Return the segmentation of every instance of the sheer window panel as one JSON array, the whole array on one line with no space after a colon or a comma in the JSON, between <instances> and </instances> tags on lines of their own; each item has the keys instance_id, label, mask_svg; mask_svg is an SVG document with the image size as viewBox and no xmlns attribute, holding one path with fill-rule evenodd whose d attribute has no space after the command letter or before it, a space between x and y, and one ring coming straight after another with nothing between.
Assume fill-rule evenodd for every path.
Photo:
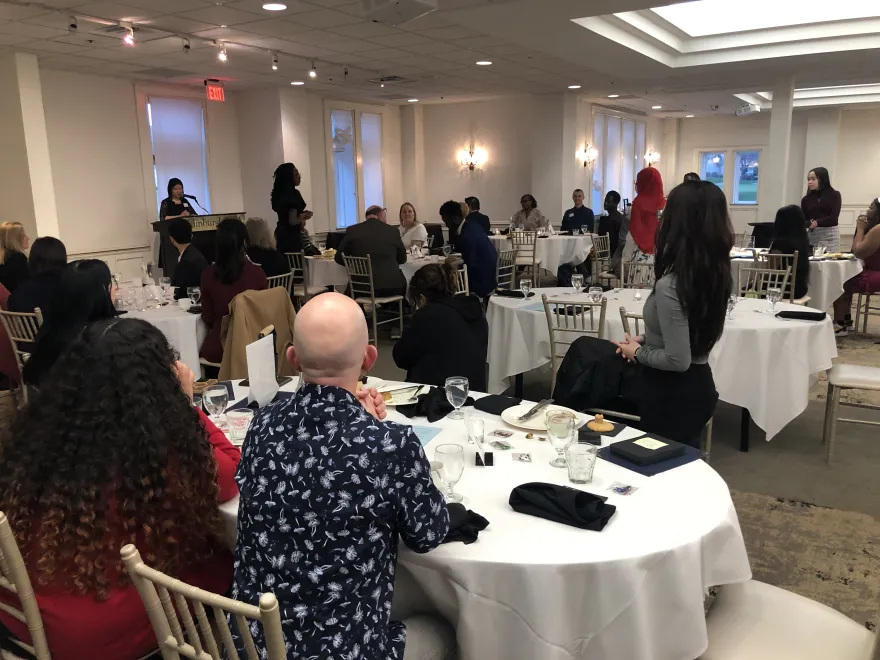
<instances>
[{"instance_id":1,"label":"sheer window panel","mask_svg":"<svg viewBox=\"0 0 880 660\"><path fill-rule=\"evenodd\" d=\"M159 205L167 196L167 182L176 177L182 181L186 193L197 197L200 204L210 213L211 205L207 174L204 107L202 100L156 97L149 97L148 102L148 116L153 154L157 201Z\"/></svg>"},{"instance_id":2,"label":"sheer window panel","mask_svg":"<svg viewBox=\"0 0 880 660\"><path fill-rule=\"evenodd\" d=\"M605 145L605 115L600 113L596 113L593 118L592 144L597 149L598 155L597 160L592 169L592 189L591 198L592 208L596 211L603 209L604 197L606 193L604 185Z\"/></svg>"},{"instance_id":3,"label":"sheer window panel","mask_svg":"<svg viewBox=\"0 0 880 660\"><path fill-rule=\"evenodd\" d=\"M704 180L713 183L724 191L725 152L721 151L702 151L699 153L700 173L700 177Z\"/></svg>"},{"instance_id":4,"label":"sheer window panel","mask_svg":"<svg viewBox=\"0 0 880 660\"><path fill-rule=\"evenodd\" d=\"M627 197L634 198L634 182L635 176L638 171L635 159L636 155L635 150L635 122L631 120L623 120L622 126L623 128L621 153L622 157L621 186L625 189L619 191L623 197Z\"/></svg>"},{"instance_id":5,"label":"sheer window panel","mask_svg":"<svg viewBox=\"0 0 880 660\"><path fill-rule=\"evenodd\" d=\"M619 117L607 116L606 165L605 185L606 191L613 190L622 191L621 180L621 120ZM622 194L623 197L627 196Z\"/></svg>"},{"instance_id":6,"label":"sheer window panel","mask_svg":"<svg viewBox=\"0 0 880 660\"><path fill-rule=\"evenodd\" d=\"M343 228L356 224L358 220L357 203L357 176L355 162L354 127L353 111L347 110L331 110L331 132L336 212L336 228Z\"/></svg>"},{"instance_id":7,"label":"sheer window panel","mask_svg":"<svg viewBox=\"0 0 880 660\"><path fill-rule=\"evenodd\" d=\"M361 150L364 184L364 195L365 207L368 208L373 205L384 206L384 196L382 154L382 118L380 114L364 112L360 114L361 138Z\"/></svg>"},{"instance_id":8,"label":"sheer window panel","mask_svg":"<svg viewBox=\"0 0 880 660\"><path fill-rule=\"evenodd\" d=\"M747 150L745 151L734 151L734 177L733 204L740 205L757 205L760 151L756 150Z\"/></svg>"}]
</instances>

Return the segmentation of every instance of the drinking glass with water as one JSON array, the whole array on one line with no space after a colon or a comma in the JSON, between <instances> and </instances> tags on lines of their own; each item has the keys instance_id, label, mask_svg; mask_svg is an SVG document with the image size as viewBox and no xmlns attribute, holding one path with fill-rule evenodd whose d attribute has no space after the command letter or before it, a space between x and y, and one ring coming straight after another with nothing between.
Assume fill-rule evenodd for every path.
<instances>
[{"instance_id":1,"label":"drinking glass with water","mask_svg":"<svg viewBox=\"0 0 880 660\"><path fill-rule=\"evenodd\" d=\"M467 399L469 391L469 380L465 377L448 377L445 382L445 391L448 402L454 407L454 411L448 415L448 419L463 419L464 415L459 409L463 406Z\"/></svg>"},{"instance_id":2,"label":"drinking glass with water","mask_svg":"<svg viewBox=\"0 0 880 660\"><path fill-rule=\"evenodd\" d=\"M525 278L520 281L520 288L523 294L524 298L528 298L530 292L532 287L532 283L531 279Z\"/></svg>"},{"instance_id":3,"label":"drinking glass with water","mask_svg":"<svg viewBox=\"0 0 880 660\"><path fill-rule=\"evenodd\" d=\"M590 302L596 304L601 303L603 295L603 291L601 287L590 287L588 291L588 295Z\"/></svg>"},{"instance_id":4,"label":"drinking glass with water","mask_svg":"<svg viewBox=\"0 0 880 660\"><path fill-rule=\"evenodd\" d=\"M767 295L767 299L770 304L770 313L775 313L776 304L779 302L782 296L782 292L781 288L777 287L768 287L766 293Z\"/></svg>"},{"instance_id":5,"label":"drinking glass with water","mask_svg":"<svg viewBox=\"0 0 880 660\"><path fill-rule=\"evenodd\" d=\"M572 275L571 279L572 285L576 293L580 294L584 287L584 275L576 273Z\"/></svg>"},{"instance_id":6,"label":"drinking glass with water","mask_svg":"<svg viewBox=\"0 0 880 660\"><path fill-rule=\"evenodd\" d=\"M202 396L202 401L205 408L215 425L219 424L221 415L225 410L228 404L228 391L226 387L221 385L215 385L206 389Z\"/></svg>"}]
</instances>

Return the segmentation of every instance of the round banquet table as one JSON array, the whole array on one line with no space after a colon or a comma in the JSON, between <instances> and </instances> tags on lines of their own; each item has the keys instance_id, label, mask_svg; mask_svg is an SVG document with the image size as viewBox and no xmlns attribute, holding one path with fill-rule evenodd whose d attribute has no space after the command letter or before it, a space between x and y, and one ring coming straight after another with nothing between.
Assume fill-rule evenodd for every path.
<instances>
[{"instance_id":1,"label":"round banquet table","mask_svg":"<svg viewBox=\"0 0 880 660\"><path fill-rule=\"evenodd\" d=\"M810 388L818 372L829 369L838 354L831 319L818 322L782 320L772 315L754 312L769 308L769 302L742 298L734 311L733 319L726 322L724 332L711 353L709 361L720 399L748 410L758 426L764 430L768 441L807 408ZM534 289L536 295L528 300L491 296L488 309L489 345L487 360L489 364L489 391L495 393L503 392L509 385L508 378L549 363L550 359L549 331L541 300L542 292L551 297L586 301L586 295L574 296L571 288ZM618 289L604 293L607 300L605 339L622 340L624 336L619 310L621 306L634 313L640 313L651 290L641 290L642 301L633 300L635 289ZM776 310L804 310L799 306L779 303Z\"/></svg>"},{"instance_id":2,"label":"round banquet table","mask_svg":"<svg viewBox=\"0 0 880 660\"><path fill-rule=\"evenodd\" d=\"M547 465L555 453L547 443L527 439L521 430L510 439L516 450L531 452L533 463L513 462L509 452L495 452L494 467L474 467L474 445L468 444L464 421L443 419L432 425L442 430L424 447L429 459L439 444L454 443L464 447L466 468L455 490L464 496L464 505L491 521L474 544L450 543L422 555L401 547L395 590L395 616L399 616L401 603L407 600L415 611L437 611L456 628L460 660L499 658L530 660L694 660L706 650L708 644L703 604L709 586L747 581L752 575L736 513L726 484L710 466L700 460L649 478L598 459L592 483L578 487L568 483L566 471ZM514 512L507 503L513 487L533 481L567 485L605 496L618 509L602 532L587 531ZM509 427L497 416L466 408L469 415L485 418L486 432ZM238 506L237 498L220 507L228 528L234 534ZM609 493L608 486L617 480L639 488L628 497ZM409 420L390 409L389 420L428 427L425 418ZM628 428L614 440L640 437L637 430ZM236 400L247 390L236 385Z\"/></svg>"},{"instance_id":3,"label":"round banquet table","mask_svg":"<svg viewBox=\"0 0 880 660\"><path fill-rule=\"evenodd\" d=\"M345 267L337 263L333 260L320 257L306 257L306 264L308 284L313 286L336 287L344 289L349 283ZM440 256L433 256L415 259L408 255L407 261L399 266L406 280L408 286L410 280L415 272L424 266L431 264L439 264L444 262L445 258Z\"/></svg>"},{"instance_id":4,"label":"round banquet table","mask_svg":"<svg viewBox=\"0 0 880 660\"><path fill-rule=\"evenodd\" d=\"M555 274L559 266L563 264L579 265L585 261L591 250L593 244L591 234L577 236L557 235L537 239L536 246L536 259L540 261L541 267ZM498 252L514 249L508 236L496 235L490 235L490 239Z\"/></svg>"},{"instance_id":5,"label":"round banquet table","mask_svg":"<svg viewBox=\"0 0 880 660\"><path fill-rule=\"evenodd\" d=\"M843 292L843 286L846 281L855 276L863 270L863 261L854 258L842 260L818 259L810 256L810 274L808 288L809 299L807 306L817 310L826 311ZM731 262L733 281L738 283L738 274L741 267L750 267L752 258L733 258Z\"/></svg>"},{"instance_id":6,"label":"round banquet table","mask_svg":"<svg viewBox=\"0 0 880 660\"><path fill-rule=\"evenodd\" d=\"M165 336L169 343L178 353L181 361L198 374L200 370L199 350L207 334L207 328L200 315L181 310L176 302L159 308L144 311L128 310L125 317L142 319L157 327Z\"/></svg>"}]
</instances>

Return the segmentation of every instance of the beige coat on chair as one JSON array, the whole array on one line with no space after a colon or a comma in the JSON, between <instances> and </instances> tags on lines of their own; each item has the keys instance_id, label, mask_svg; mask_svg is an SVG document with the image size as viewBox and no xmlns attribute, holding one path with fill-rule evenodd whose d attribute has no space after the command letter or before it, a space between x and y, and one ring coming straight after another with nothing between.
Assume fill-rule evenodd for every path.
<instances>
[{"instance_id":1,"label":"beige coat on chair","mask_svg":"<svg viewBox=\"0 0 880 660\"><path fill-rule=\"evenodd\" d=\"M277 287L261 291L251 290L242 292L234 298L229 307L229 314L224 320L224 325L228 320L228 327L224 335L224 353L219 375L219 380L231 380L247 378L246 346L257 340L260 331L269 325L273 325L276 331L276 352L278 356L278 375L291 375L295 373L285 357L287 348L291 345L295 318L295 311L288 294L284 288Z\"/></svg>"}]
</instances>

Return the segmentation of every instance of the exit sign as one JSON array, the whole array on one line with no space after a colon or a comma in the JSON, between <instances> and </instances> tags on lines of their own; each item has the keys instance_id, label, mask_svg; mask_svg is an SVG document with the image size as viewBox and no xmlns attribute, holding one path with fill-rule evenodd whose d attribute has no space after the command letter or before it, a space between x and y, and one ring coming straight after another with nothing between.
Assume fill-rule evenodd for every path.
<instances>
[{"instance_id":1,"label":"exit sign","mask_svg":"<svg viewBox=\"0 0 880 660\"><path fill-rule=\"evenodd\" d=\"M207 99L210 101L225 102L225 92L222 83L216 83L212 82L206 84Z\"/></svg>"}]
</instances>

